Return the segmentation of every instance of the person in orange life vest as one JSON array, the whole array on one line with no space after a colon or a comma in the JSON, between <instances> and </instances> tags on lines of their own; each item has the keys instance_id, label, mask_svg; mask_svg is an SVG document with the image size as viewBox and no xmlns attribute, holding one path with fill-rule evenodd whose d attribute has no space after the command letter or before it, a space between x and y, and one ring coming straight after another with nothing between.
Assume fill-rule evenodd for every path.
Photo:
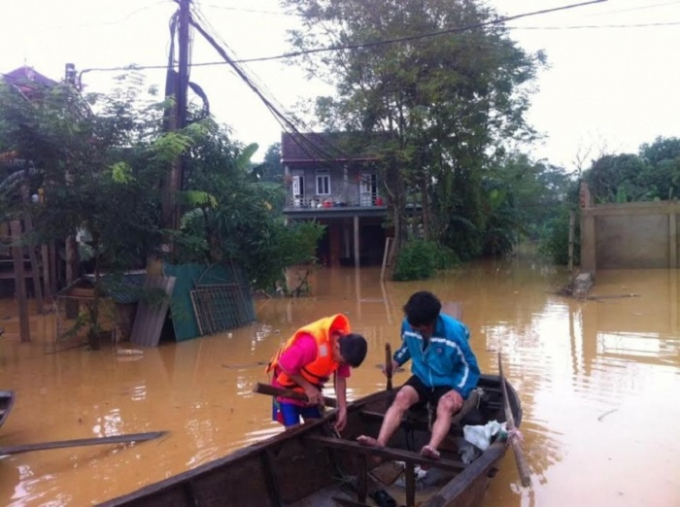
<instances>
[{"instance_id":1,"label":"person in orange life vest","mask_svg":"<svg viewBox=\"0 0 680 507\"><path fill-rule=\"evenodd\" d=\"M288 428L299 424L301 416L304 420L322 417L320 407L323 402L322 391L324 383L333 375L334 385L338 403L338 410L335 428L340 431L345 428L347 416L346 380L350 375L350 367L359 367L365 358L367 350L367 343L364 337L350 332L350 325L347 317L341 314L329 316L306 325L296 331L271 360L265 371L273 373L272 385L304 392L309 400L307 403L280 397L273 399L273 419Z\"/></svg>"}]
</instances>

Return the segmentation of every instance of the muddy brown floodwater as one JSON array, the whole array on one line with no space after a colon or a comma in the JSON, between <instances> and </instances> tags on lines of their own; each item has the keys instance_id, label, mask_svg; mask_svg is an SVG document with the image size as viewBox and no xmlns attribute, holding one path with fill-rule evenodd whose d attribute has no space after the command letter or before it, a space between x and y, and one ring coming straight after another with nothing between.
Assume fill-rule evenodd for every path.
<instances>
[{"instance_id":1,"label":"muddy brown floodwater","mask_svg":"<svg viewBox=\"0 0 680 507\"><path fill-rule=\"evenodd\" d=\"M383 389L386 382L376 364L383 362L386 341L397 347L402 304L414 290L432 289L444 301L462 302L463 319L471 329L471 344L484 371L497 372L496 351L503 350L505 374L519 392L523 405L524 448L533 476L533 490L522 490L510 452L486 495L484 507L549 506L680 506L680 441L678 437L680 376L679 271L643 270L600 272L593 294L637 294L641 297L578 302L551 294L568 280L567 272L527 259L473 263L429 282L380 284L378 269L321 270L314 275L315 297L295 300L259 301L257 324L225 334L145 350L141 356L120 356L112 346L95 353L82 348L53 353L45 346L54 338L50 318L32 317L33 344L20 344L13 301L0 301L0 326L7 330L0 340L0 389L16 390L16 405L7 422L0 430L0 446L168 429L168 437L134 445L70 448L0 457L0 506L91 505L194 467L282 431L270 419L270 398L250 393L253 383L266 380L262 365L298 326L329 313L347 312L355 329L369 340L369 357L349 380L350 400ZM395 378L397 384L407 378L404 372Z\"/></svg>"}]
</instances>

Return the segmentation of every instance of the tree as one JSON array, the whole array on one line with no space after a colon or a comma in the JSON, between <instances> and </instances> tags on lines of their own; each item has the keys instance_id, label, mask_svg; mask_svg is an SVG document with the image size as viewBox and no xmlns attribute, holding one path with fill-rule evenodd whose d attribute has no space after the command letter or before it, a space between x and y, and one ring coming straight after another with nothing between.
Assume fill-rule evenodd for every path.
<instances>
[{"instance_id":1,"label":"tree","mask_svg":"<svg viewBox=\"0 0 680 507\"><path fill-rule=\"evenodd\" d=\"M0 144L15 150L27 166L32 168L30 184L33 190L45 189L45 201L31 204L37 235L45 240L60 241L80 230L89 250L95 277L94 300L90 306L89 329L90 345L96 349L100 346L99 302L103 289L101 275L143 266L147 254L157 248L163 240L163 232L160 227L160 197L158 183L169 169L170 162L190 145L191 137L182 133L159 133L163 105L142 99L143 92L140 81L130 75L120 78L120 87L110 95L93 94L83 97L69 85L61 84L44 91L44 99L39 102L30 102L11 88L0 89Z\"/></svg>"},{"instance_id":2,"label":"tree","mask_svg":"<svg viewBox=\"0 0 680 507\"><path fill-rule=\"evenodd\" d=\"M639 185L648 189L648 194L651 198L662 199L680 198L680 139L658 137L653 143L640 146L639 155L645 163L645 167L639 179Z\"/></svg>"},{"instance_id":3,"label":"tree","mask_svg":"<svg viewBox=\"0 0 680 507\"><path fill-rule=\"evenodd\" d=\"M200 206L185 214L182 220L182 233L185 249L180 253L181 259L207 263L227 263L234 262L244 267L254 288L268 290L274 289L282 277L286 267L313 259L316 246L323 233L323 228L314 224L298 224L293 227L286 227L275 205L281 198L282 186L268 182L263 183L252 177L250 160L258 145L243 146L230 140L225 129L214 123L208 123L204 136L192 145L188 159L188 192Z\"/></svg>"},{"instance_id":4,"label":"tree","mask_svg":"<svg viewBox=\"0 0 680 507\"><path fill-rule=\"evenodd\" d=\"M510 40L504 27L498 25L481 29L453 32L431 37L420 36L492 20L494 12L480 3L467 0L284 0L286 5L296 10L303 18L303 27L290 35L299 51L324 45L355 46L352 50L305 54L305 62L310 73L336 83L337 96L317 99L316 112L322 123L332 128L371 133L387 133L375 150L382 156L381 172L395 234L395 244L399 249L406 239L406 206L408 198L419 200L423 210L422 218L426 235L454 246L459 253L478 254L482 248L486 218L483 213L483 173L491 156L505 139L528 139L533 133L522 118L529 104L527 86L543 62L542 54L528 55ZM371 43L404 38L396 43Z\"/></svg>"},{"instance_id":5,"label":"tree","mask_svg":"<svg viewBox=\"0 0 680 507\"><path fill-rule=\"evenodd\" d=\"M591 167L584 173L584 177L596 202L602 203L615 202L624 202L646 200L649 189L639 186L639 180L645 169L645 162L635 154L620 154L618 155L606 155L594 161Z\"/></svg>"},{"instance_id":6,"label":"tree","mask_svg":"<svg viewBox=\"0 0 680 507\"><path fill-rule=\"evenodd\" d=\"M263 164L261 164L260 175L260 181L281 184L283 184L284 170L281 161L281 147L280 143L273 143L266 151Z\"/></svg>"}]
</instances>

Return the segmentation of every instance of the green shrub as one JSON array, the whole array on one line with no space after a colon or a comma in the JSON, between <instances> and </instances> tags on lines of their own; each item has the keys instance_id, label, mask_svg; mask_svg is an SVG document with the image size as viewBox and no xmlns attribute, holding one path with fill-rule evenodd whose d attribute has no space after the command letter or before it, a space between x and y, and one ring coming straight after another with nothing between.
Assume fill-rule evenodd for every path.
<instances>
[{"instance_id":1,"label":"green shrub","mask_svg":"<svg viewBox=\"0 0 680 507\"><path fill-rule=\"evenodd\" d=\"M394 281L422 280L432 277L438 269L447 269L460 264L460 260L454 250L431 241L414 240L408 243L402 250L398 256L393 276Z\"/></svg>"},{"instance_id":2,"label":"green shrub","mask_svg":"<svg viewBox=\"0 0 680 507\"><path fill-rule=\"evenodd\" d=\"M435 252L435 268L439 270L443 270L455 267L461 264L461 261L457 253L451 248L445 246L434 244L436 249Z\"/></svg>"},{"instance_id":3,"label":"green shrub","mask_svg":"<svg viewBox=\"0 0 680 507\"><path fill-rule=\"evenodd\" d=\"M559 265L568 265L569 209L565 207L560 210L558 215L547 222L541 232L539 240L539 252L549 257L554 264ZM578 216L575 223L574 248L574 265L580 264L580 230Z\"/></svg>"}]
</instances>

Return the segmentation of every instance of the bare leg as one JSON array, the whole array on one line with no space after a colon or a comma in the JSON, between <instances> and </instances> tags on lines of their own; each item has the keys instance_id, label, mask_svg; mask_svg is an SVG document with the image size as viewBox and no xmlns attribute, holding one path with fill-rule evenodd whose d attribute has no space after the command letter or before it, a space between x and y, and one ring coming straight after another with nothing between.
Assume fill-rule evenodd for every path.
<instances>
[{"instance_id":1,"label":"bare leg","mask_svg":"<svg viewBox=\"0 0 680 507\"><path fill-rule=\"evenodd\" d=\"M423 447L420 454L435 459L439 458L438 448L441 443L448 433L450 428L452 416L462 408L463 400L460 394L452 390L440 398L437 407L437 414L435 422L433 426L431 438L429 444Z\"/></svg>"},{"instance_id":2,"label":"bare leg","mask_svg":"<svg viewBox=\"0 0 680 507\"><path fill-rule=\"evenodd\" d=\"M403 386L398 392L394 401L386 413L377 439L363 435L356 439L360 444L373 447L385 447L393 434L399 426L405 412L413 405L418 402L419 398L415 389L410 386Z\"/></svg>"}]
</instances>

